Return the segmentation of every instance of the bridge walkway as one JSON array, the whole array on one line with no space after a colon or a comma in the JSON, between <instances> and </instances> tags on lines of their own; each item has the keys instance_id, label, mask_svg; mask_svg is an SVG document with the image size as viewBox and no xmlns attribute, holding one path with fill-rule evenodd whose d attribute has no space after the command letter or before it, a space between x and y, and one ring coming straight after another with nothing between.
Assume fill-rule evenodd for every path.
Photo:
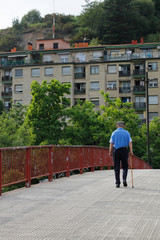
<instances>
[{"instance_id":1,"label":"bridge walkway","mask_svg":"<svg viewBox=\"0 0 160 240\"><path fill-rule=\"evenodd\" d=\"M30 188L24 188L5 193L0 198L0 239L3 240L90 240L121 240L125 239L148 240L156 240L160 239L160 170L146 169L148 170L133 170L134 182L134 189L131 185L131 174L129 169L128 180L128 187L124 188L122 185L119 189L115 187L114 180L114 170L98 171L75 175L73 175L68 178L63 178L57 179L52 182L46 182L34 185Z\"/></svg>"}]
</instances>

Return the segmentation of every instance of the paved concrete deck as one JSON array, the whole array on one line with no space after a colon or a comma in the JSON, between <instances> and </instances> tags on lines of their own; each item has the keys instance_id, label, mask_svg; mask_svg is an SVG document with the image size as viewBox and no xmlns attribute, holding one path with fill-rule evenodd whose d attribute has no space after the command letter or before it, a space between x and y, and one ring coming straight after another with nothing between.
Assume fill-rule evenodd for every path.
<instances>
[{"instance_id":1,"label":"paved concrete deck","mask_svg":"<svg viewBox=\"0 0 160 240\"><path fill-rule=\"evenodd\" d=\"M108 240L112 239L121 240L125 239L148 240L146 239L156 240L160 239L160 170L133 170L135 188L131 188L131 175L129 170L128 181L128 187L115 188L114 181L114 173L112 169L108 171L97 171L93 173L86 173L82 175L75 175L68 178L61 178L49 183L47 182L35 185L27 189L20 189L4 194L0 197L0 239L5 240L71 240L76 240L80 239L85 240Z\"/></svg>"}]
</instances>

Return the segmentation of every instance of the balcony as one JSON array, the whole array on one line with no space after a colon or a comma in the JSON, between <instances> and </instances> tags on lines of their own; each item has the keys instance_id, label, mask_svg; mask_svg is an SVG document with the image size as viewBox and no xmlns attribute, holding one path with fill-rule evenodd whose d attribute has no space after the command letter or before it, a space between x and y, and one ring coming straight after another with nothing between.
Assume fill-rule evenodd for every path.
<instances>
[{"instance_id":1,"label":"balcony","mask_svg":"<svg viewBox=\"0 0 160 240\"><path fill-rule=\"evenodd\" d=\"M134 94L145 94L145 86L134 86L133 89Z\"/></svg>"},{"instance_id":2,"label":"balcony","mask_svg":"<svg viewBox=\"0 0 160 240\"><path fill-rule=\"evenodd\" d=\"M119 93L130 93L131 91L131 87L120 87L119 89Z\"/></svg>"},{"instance_id":3,"label":"balcony","mask_svg":"<svg viewBox=\"0 0 160 240\"><path fill-rule=\"evenodd\" d=\"M124 61L131 60L131 55L125 54L116 54L114 55L104 55L104 61Z\"/></svg>"},{"instance_id":4,"label":"balcony","mask_svg":"<svg viewBox=\"0 0 160 240\"><path fill-rule=\"evenodd\" d=\"M6 61L1 63L1 67L14 66L18 66L25 65L25 61L23 60L8 60Z\"/></svg>"},{"instance_id":5,"label":"balcony","mask_svg":"<svg viewBox=\"0 0 160 240\"><path fill-rule=\"evenodd\" d=\"M75 87L74 92L74 94L77 95L82 95L86 93L86 90L84 88L80 89L76 89Z\"/></svg>"},{"instance_id":6,"label":"balcony","mask_svg":"<svg viewBox=\"0 0 160 240\"><path fill-rule=\"evenodd\" d=\"M12 92L2 92L2 98L11 98L12 96Z\"/></svg>"},{"instance_id":7,"label":"balcony","mask_svg":"<svg viewBox=\"0 0 160 240\"><path fill-rule=\"evenodd\" d=\"M75 79L80 79L85 78L85 72L81 72L83 73L75 73Z\"/></svg>"},{"instance_id":8,"label":"balcony","mask_svg":"<svg viewBox=\"0 0 160 240\"><path fill-rule=\"evenodd\" d=\"M119 77L126 77L130 76L130 71L119 71Z\"/></svg>"},{"instance_id":9,"label":"balcony","mask_svg":"<svg viewBox=\"0 0 160 240\"><path fill-rule=\"evenodd\" d=\"M134 69L133 72L133 76L136 77L145 77L145 69Z\"/></svg>"},{"instance_id":10,"label":"balcony","mask_svg":"<svg viewBox=\"0 0 160 240\"><path fill-rule=\"evenodd\" d=\"M160 58L160 52L158 51L156 52L145 52L145 53L143 52L139 53L123 54L106 55L104 55L104 61L123 61L132 60L141 59L145 59Z\"/></svg>"},{"instance_id":11,"label":"balcony","mask_svg":"<svg viewBox=\"0 0 160 240\"><path fill-rule=\"evenodd\" d=\"M8 76L4 76L3 78L2 76L2 83L11 83L12 81L12 77Z\"/></svg>"},{"instance_id":12,"label":"balcony","mask_svg":"<svg viewBox=\"0 0 160 240\"><path fill-rule=\"evenodd\" d=\"M14 60L8 60L4 62L3 61L0 65L0 67L4 67L17 66L33 65L41 64L43 63L42 60L38 59L34 59L30 60L16 60L18 61Z\"/></svg>"},{"instance_id":13,"label":"balcony","mask_svg":"<svg viewBox=\"0 0 160 240\"><path fill-rule=\"evenodd\" d=\"M144 102L138 102L134 103L134 106L135 110L145 110L146 108L146 103Z\"/></svg>"}]
</instances>

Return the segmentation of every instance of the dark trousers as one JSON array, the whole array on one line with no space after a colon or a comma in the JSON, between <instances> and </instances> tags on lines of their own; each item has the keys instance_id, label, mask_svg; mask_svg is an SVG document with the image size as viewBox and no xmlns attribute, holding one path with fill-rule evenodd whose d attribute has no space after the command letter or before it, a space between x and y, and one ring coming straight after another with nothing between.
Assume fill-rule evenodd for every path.
<instances>
[{"instance_id":1,"label":"dark trousers","mask_svg":"<svg viewBox=\"0 0 160 240\"><path fill-rule=\"evenodd\" d=\"M125 148L114 149L113 154L114 167L115 175L116 184L120 184L120 163L122 164L123 174L123 181L126 181L127 177L128 169L128 152L127 148L123 147Z\"/></svg>"}]
</instances>

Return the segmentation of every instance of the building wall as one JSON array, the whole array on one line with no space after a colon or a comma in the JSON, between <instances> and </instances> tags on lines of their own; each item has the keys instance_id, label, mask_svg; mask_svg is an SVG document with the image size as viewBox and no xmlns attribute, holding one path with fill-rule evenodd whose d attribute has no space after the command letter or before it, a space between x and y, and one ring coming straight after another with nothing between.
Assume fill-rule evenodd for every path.
<instances>
[{"instance_id":1,"label":"building wall","mask_svg":"<svg viewBox=\"0 0 160 240\"><path fill-rule=\"evenodd\" d=\"M149 87L149 95L152 102L149 106L149 110L152 114L157 113L160 117L160 96L159 92L160 80L160 53L158 48L151 51L143 52L139 46L126 46L126 48L122 46L120 48L112 46L109 49L101 47L93 48L88 47L84 48L73 48L54 51L41 51L27 52L27 60L35 60L33 54L39 54L42 58L39 63L33 62L33 64L26 64L19 66L17 65L9 66L8 69L12 69L13 76L12 85L12 97L13 101L22 100L23 105L30 104L31 98L31 83L35 80L40 83L44 80L50 81L52 79L56 79L63 83L71 83L71 94L67 96L71 101L71 107L75 104L75 99L87 99L96 102L96 106L104 104L104 100L100 92L102 90L108 93L111 98L115 98L120 97L126 101L130 101L134 103L139 100L145 103L145 92L141 91L137 92L134 91L134 87L138 84L146 81L145 71L148 71L148 79L157 79L158 85L153 87ZM6 68L0 68L0 92L2 92L4 87L2 80ZM145 105L136 111L144 117L146 117ZM135 74L134 72L140 64L140 70L144 70L144 74ZM46 76L45 71L49 68L53 68L53 74ZM16 77L15 75L15 71L22 70L24 76ZM129 66L130 74L125 75L124 67ZM35 69L39 69L39 76L32 76L32 71L38 71ZM67 74L61 73L64 67ZM133 58L130 58L130 54L128 50L133 54ZM23 90L18 92L14 89L22 89ZM149 69L151 64L153 65L153 69ZM115 86L109 87L112 84L116 84ZM107 55L103 56L105 51ZM17 53L12 53L15 54L15 59ZM67 71L70 67L70 72Z\"/></svg>"}]
</instances>

